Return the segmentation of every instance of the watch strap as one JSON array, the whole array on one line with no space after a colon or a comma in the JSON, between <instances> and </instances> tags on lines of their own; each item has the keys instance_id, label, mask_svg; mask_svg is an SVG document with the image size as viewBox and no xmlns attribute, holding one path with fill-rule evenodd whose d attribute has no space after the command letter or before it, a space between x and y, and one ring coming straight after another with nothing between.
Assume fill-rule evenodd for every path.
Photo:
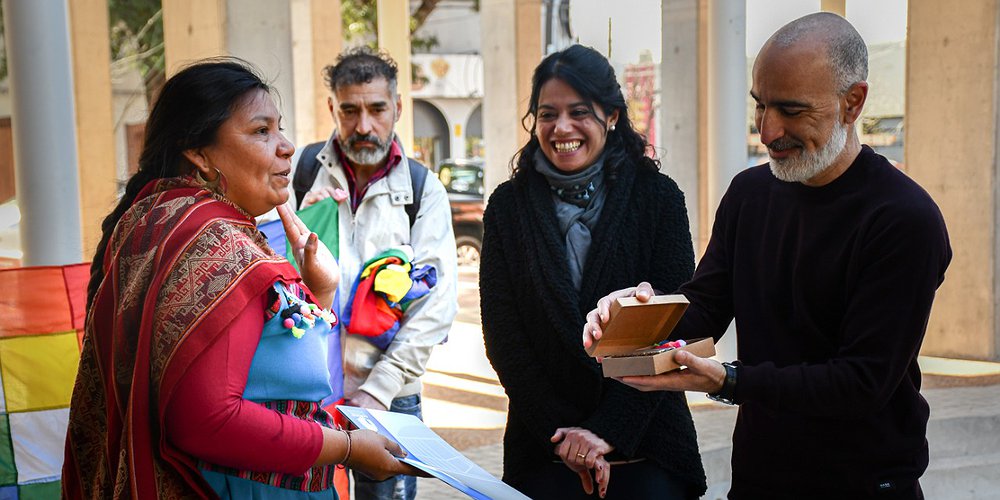
<instances>
[{"instance_id":1,"label":"watch strap","mask_svg":"<svg viewBox=\"0 0 1000 500\"><path fill-rule=\"evenodd\" d=\"M725 377L722 386L719 391L708 395L709 398L715 401L731 405L735 405L735 392L737 380L737 366L729 362L725 362L721 364L725 369Z\"/></svg>"}]
</instances>

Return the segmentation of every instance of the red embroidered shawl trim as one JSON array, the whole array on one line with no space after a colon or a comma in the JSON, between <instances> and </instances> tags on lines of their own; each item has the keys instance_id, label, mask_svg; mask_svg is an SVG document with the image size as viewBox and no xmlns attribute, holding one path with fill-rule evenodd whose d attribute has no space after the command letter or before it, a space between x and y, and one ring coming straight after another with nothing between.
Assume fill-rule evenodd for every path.
<instances>
[{"instance_id":1,"label":"red embroidered shawl trim","mask_svg":"<svg viewBox=\"0 0 1000 500\"><path fill-rule=\"evenodd\" d=\"M271 251L249 215L186 178L156 180L146 186L117 225L103 263L105 275L88 314L79 370L72 397L63 474L63 495L68 498L183 498L216 496L196 468L197 460L172 447L162 434L164 410L180 378L204 348L214 342L248 302L266 292L275 281L299 282L299 275L288 262Z\"/></svg>"}]
</instances>

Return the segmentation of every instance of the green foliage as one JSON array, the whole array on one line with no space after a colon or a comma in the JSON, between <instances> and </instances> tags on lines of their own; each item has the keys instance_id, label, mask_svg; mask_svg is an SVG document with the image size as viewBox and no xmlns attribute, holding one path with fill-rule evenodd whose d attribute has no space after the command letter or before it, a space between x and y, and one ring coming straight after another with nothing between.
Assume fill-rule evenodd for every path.
<instances>
[{"instance_id":1,"label":"green foliage","mask_svg":"<svg viewBox=\"0 0 1000 500\"><path fill-rule=\"evenodd\" d=\"M162 18L162 9L160 0L108 0L111 56L113 64L125 64L132 65L139 70L146 83L147 95L156 89L162 81L165 69L164 36Z\"/></svg>"},{"instance_id":2,"label":"green foliage","mask_svg":"<svg viewBox=\"0 0 1000 500\"><path fill-rule=\"evenodd\" d=\"M352 45L367 45L373 49L377 48L377 0L341 0L341 10L344 38ZM439 43L435 36L424 37L416 36L414 34L422 24L427 15L423 15L423 19L410 18L411 48L414 52L428 52ZM438 2L432 0L423 0L419 8L427 8L429 13Z\"/></svg>"},{"instance_id":3,"label":"green foliage","mask_svg":"<svg viewBox=\"0 0 1000 500\"><path fill-rule=\"evenodd\" d=\"M163 29L161 18L161 0L108 0L109 18L109 37L112 62L124 64L135 64L147 82L161 78L164 70ZM6 53L4 49L0 54L0 80L6 79L8 71ZM0 38L4 34L2 5L0 6Z\"/></svg>"},{"instance_id":4,"label":"green foliage","mask_svg":"<svg viewBox=\"0 0 1000 500\"><path fill-rule=\"evenodd\" d=\"M426 53L431 51L439 42L436 36L419 37L417 36L411 35L411 52L418 53L422 52Z\"/></svg>"},{"instance_id":5,"label":"green foliage","mask_svg":"<svg viewBox=\"0 0 1000 500\"><path fill-rule=\"evenodd\" d=\"M367 45L372 48L377 48L377 6L375 0L341 0L341 11L344 39L355 45Z\"/></svg>"},{"instance_id":6,"label":"green foliage","mask_svg":"<svg viewBox=\"0 0 1000 500\"><path fill-rule=\"evenodd\" d=\"M341 0L341 13L344 37L350 46L365 45L373 49L377 49L377 0ZM413 35L423 22L411 17L410 22L410 31L411 51L418 52L428 52L439 43L435 36L421 37ZM411 81L415 83L426 83L427 79L420 74L418 66L411 64ZM437 2L431 1L430 8L432 11ZM429 0L423 0L423 4Z\"/></svg>"}]
</instances>

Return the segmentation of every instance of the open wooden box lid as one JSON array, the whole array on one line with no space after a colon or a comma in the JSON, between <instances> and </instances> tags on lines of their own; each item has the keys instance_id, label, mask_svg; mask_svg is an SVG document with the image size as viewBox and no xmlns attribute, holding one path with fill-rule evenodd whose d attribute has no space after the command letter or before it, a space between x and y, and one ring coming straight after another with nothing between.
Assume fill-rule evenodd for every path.
<instances>
[{"instance_id":1,"label":"open wooden box lid","mask_svg":"<svg viewBox=\"0 0 1000 500\"><path fill-rule=\"evenodd\" d=\"M611 305L609 319L603 330L602 338L594 343L586 350L591 357L617 356L630 354L636 350L650 347L658 342L667 338L682 316L690 302L682 295L660 295L651 297L647 302L640 302L634 297L621 298Z\"/></svg>"}]
</instances>

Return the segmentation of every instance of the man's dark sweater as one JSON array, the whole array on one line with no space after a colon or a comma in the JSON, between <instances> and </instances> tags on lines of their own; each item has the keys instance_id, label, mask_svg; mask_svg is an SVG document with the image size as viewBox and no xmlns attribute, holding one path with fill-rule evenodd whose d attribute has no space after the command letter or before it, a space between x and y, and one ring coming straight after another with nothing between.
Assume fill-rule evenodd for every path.
<instances>
[{"instance_id":1,"label":"man's dark sweater","mask_svg":"<svg viewBox=\"0 0 1000 500\"><path fill-rule=\"evenodd\" d=\"M848 170L832 183L817 188L777 180L766 165L751 168L736 176L720 204L709 245L692 281L680 288L692 303L673 337L721 336L735 315L740 366L735 398L741 406L733 438L733 480L730 498L816 498L823 495L852 499L913 483L927 467L928 451L925 433L930 408L919 393L920 375L917 359L935 292L952 257L942 213L926 192L866 145Z\"/></svg>"}]
</instances>

